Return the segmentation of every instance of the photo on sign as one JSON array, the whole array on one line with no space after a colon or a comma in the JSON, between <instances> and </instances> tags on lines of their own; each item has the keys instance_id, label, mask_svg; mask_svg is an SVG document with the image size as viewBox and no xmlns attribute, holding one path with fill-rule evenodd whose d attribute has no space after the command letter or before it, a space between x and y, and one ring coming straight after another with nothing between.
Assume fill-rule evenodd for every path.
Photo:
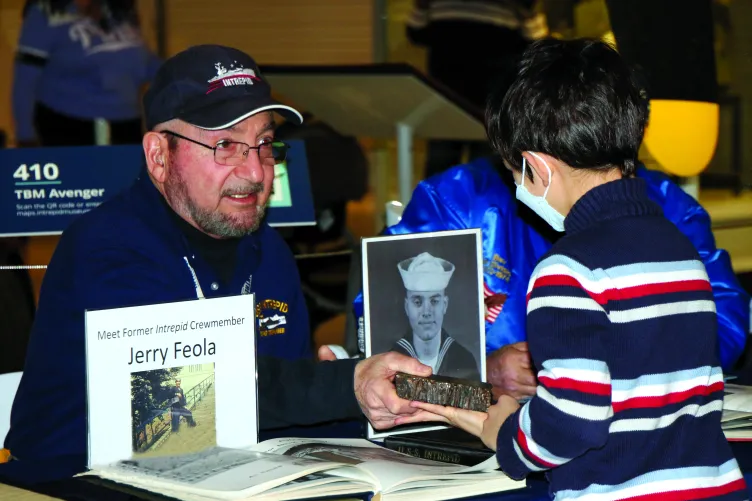
<instances>
[{"instance_id":1,"label":"photo on sign","mask_svg":"<svg viewBox=\"0 0 752 501\"><path fill-rule=\"evenodd\" d=\"M132 441L134 457L144 457L185 454L202 450L217 444L216 434L215 373L213 362L163 369L156 369L131 373L131 399Z\"/></svg>"},{"instance_id":2,"label":"photo on sign","mask_svg":"<svg viewBox=\"0 0 752 501\"><path fill-rule=\"evenodd\" d=\"M485 381L485 338L481 236L480 229L470 229L416 234L383 236L363 239L364 342L367 356L394 351L416 358L433 369L433 374L477 381ZM397 427L374 437L419 430L417 426Z\"/></svg>"}]
</instances>

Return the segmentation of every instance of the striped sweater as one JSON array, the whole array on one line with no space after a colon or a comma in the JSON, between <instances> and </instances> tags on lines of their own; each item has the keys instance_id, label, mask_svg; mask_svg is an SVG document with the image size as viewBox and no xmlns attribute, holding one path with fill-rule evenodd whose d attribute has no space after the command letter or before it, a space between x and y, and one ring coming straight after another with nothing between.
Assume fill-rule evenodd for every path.
<instances>
[{"instance_id":1,"label":"striped sweater","mask_svg":"<svg viewBox=\"0 0 752 501\"><path fill-rule=\"evenodd\" d=\"M533 471L547 470L554 499L622 500L748 499L745 482L720 427L724 383L718 357L715 306L707 274L693 246L648 198L642 179L627 179L608 183L590 190L576 203L565 220L566 234L543 256L530 278L527 300L527 333L531 358L539 370L537 394L504 422L498 434L497 457L501 468L513 478L521 478Z\"/></svg>"}]
</instances>

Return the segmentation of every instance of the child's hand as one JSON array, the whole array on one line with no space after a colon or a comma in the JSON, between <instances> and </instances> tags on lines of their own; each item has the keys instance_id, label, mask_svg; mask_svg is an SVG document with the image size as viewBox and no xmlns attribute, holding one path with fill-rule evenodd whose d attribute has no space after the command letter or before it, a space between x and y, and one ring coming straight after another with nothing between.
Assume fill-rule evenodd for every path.
<instances>
[{"instance_id":1,"label":"child's hand","mask_svg":"<svg viewBox=\"0 0 752 501\"><path fill-rule=\"evenodd\" d=\"M399 417L394 424L398 425L421 422L434 421L444 422L464 430L480 438L487 447L495 451L498 433L503 422L520 407L516 400L503 394L496 404L490 407L487 413L413 401L410 406L422 409L411 416Z\"/></svg>"},{"instance_id":2,"label":"child's hand","mask_svg":"<svg viewBox=\"0 0 752 501\"><path fill-rule=\"evenodd\" d=\"M507 395L502 395L495 404L489 407L487 415L488 417L483 424L482 431L480 438L487 447L495 451L496 447L498 434L501 427L508 417L519 409L520 406L517 400Z\"/></svg>"},{"instance_id":3,"label":"child's hand","mask_svg":"<svg viewBox=\"0 0 752 501\"><path fill-rule=\"evenodd\" d=\"M409 416L398 418L395 422L396 425L430 421L438 421L447 423L453 426L458 427L476 436L481 437L484 423L488 417L487 413L483 412L466 410L453 407L426 403L417 401L412 401L409 406L419 408L420 410Z\"/></svg>"}]
</instances>

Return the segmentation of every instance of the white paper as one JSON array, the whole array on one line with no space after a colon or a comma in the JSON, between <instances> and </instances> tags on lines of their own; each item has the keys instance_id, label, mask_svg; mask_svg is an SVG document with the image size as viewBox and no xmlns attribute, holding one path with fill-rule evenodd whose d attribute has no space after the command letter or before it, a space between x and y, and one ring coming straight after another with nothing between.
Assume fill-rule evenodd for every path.
<instances>
[{"instance_id":1,"label":"white paper","mask_svg":"<svg viewBox=\"0 0 752 501\"><path fill-rule=\"evenodd\" d=\"M0 375L0 444L2 444L10 428L10 420L12 405L22 376L22 372L15 372L6 374Z\"/></svg>"},{"instance_id":2,"label":"white paper","mask_svg":"<svg viewBox=\"0 0 752 501\"><path fill-rule=\"evenodd\" d=\"M131 374L156 369L183 368L180 377L186 381L185 389L203 378L208 388L202 412L206 417L201 437L206 437L206 433L216 433L215 446L241 448L258 443L255 346L255 315L253 294L229 297L206 299L86 312L87 386L88 414L89 468L101 466L138 456L132 451ZM212 417L215 424L213 432L209 424ZM200 419L196 431L203 425ZM168 410L165 420L171 415ZM164 420L159 423L164 429Z\"/></svg>"},{"instance_id":3,"label":"white paper","mask_svg":"<svg viewBox=\"0 0 752 501\"><path fill-rule=\"evenodd\" d=\"M723 409L733 411L752 412L752 387L730 384L725 384L724 392Z\"/></svg>"},{"instance_id":4,"label":"white paper","mask_svg":"<svg viewBox=\"0 0 752 501\"><path fill-rule=\"evenodd\" d=\"M281 485L307 475L331 468L335 465L321 461L266 454L247 450L214 447L201 452L177 457L155 457L122 462L97 473L107 478L124 481L133 485L170 488L169 485L188 493L203 494L218 498L233 499L247 497Z\"/></svg>"}]
</instances>

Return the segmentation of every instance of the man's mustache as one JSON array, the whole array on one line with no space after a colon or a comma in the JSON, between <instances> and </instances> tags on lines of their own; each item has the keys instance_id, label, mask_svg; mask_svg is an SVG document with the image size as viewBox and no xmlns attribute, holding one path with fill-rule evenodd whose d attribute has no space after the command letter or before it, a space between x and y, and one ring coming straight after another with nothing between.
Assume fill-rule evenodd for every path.
<instances>
[{"instance_id":1,"label":"man's mustache","mask_svg":"<svg viewBox=\"0 0 752 501\"><path fill-rule=\"evenodd\" d=\"M250 183L244 186L227 188L222 191L222 196L226 196L246 194L251 194L258 193L262 192L264 187L262 183Z\"/></svg>"}]
</instances>

